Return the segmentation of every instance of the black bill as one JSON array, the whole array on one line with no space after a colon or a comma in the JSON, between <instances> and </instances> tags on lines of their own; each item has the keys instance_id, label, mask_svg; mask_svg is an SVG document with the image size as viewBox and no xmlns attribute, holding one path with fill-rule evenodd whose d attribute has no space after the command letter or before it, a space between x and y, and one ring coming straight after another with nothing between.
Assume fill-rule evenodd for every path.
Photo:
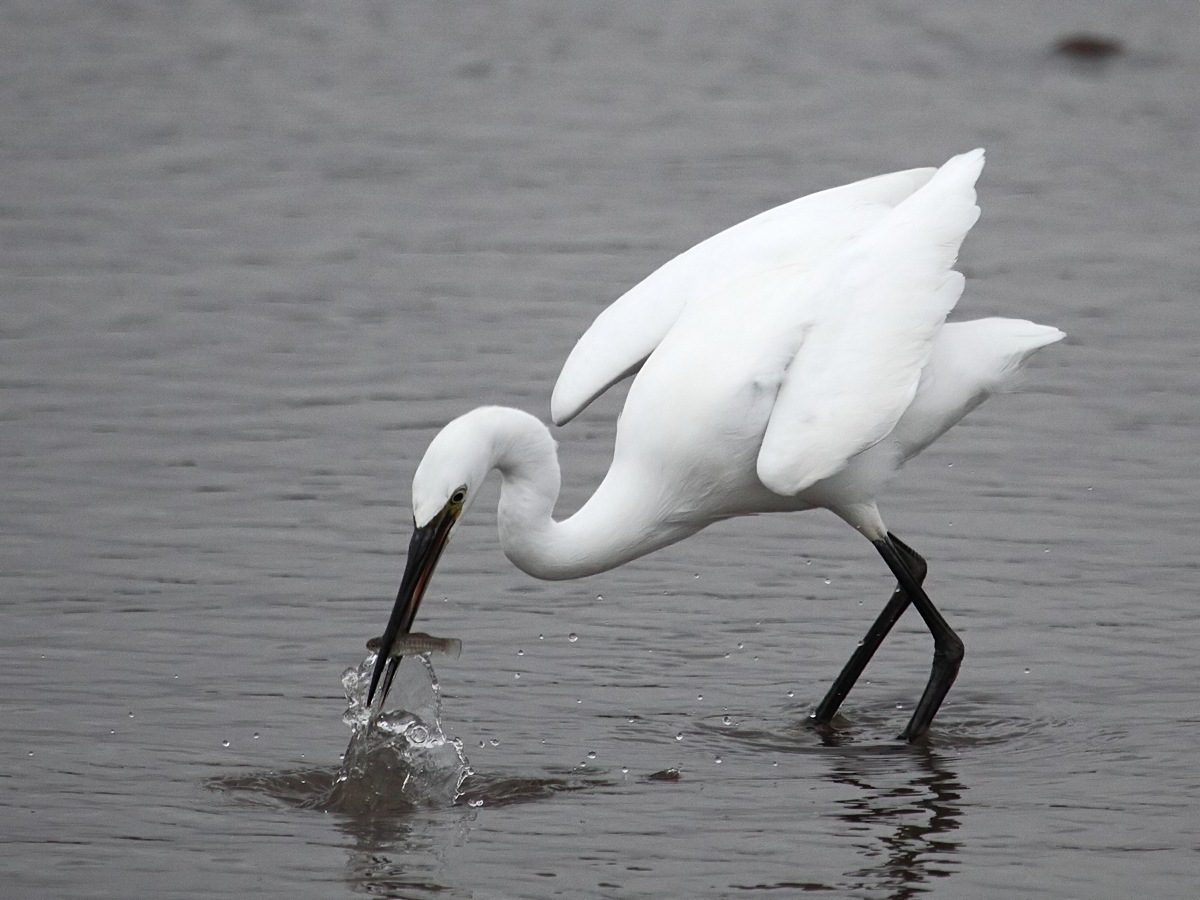
<instances>
[{"instance_id":1,"label":"black bill","mask_svg":"<svg viewBox=\"0 0 1200 900\"><path fill-rule=\"evenodd\" d=\"M383 678L382 699L386 698L400 660L391 653L398 636L409 633L433 572L446 544L461 507L448 506L426 525L415 529L410 542L406 565L393 610L380 643L368 695L368 704L371 702L386 668L388 674Z\"/></svg>"}]
</instances>

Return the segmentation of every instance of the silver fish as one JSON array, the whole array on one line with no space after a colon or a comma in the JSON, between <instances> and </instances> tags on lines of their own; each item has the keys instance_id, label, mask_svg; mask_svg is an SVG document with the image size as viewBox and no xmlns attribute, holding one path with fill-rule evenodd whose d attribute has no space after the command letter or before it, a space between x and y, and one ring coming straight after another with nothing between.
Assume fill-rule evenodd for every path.
<instances>
[{"instance_id":1,"label":"silver fish","mask_svg":"<svg viewBox=\"0 0 1200 900\"><path fill-rule=\"evenodd\" d=\"M452 638L438 638L422 632L412 632L397 637L391 649L391 656L395 658L411 655L439 654L457 658L461 655L462 647L461 640ZM374 637L367 641L367 649L378 654L382 641L382 637Z\"/></svg>"}]
</instances>

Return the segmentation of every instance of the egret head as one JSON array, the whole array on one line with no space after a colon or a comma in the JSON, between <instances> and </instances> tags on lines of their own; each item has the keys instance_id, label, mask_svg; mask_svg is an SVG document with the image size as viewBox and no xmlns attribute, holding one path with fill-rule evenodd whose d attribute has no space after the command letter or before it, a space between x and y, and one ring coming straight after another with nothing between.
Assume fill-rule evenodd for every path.
<instances>
[{"instance_id":1,"label":"egret head","mask_svg":"<svg viewBox=\"0 0 1200 900\"><path fill-rule=\"evenodd\" d=\"M492 466L492 452L486 432L475 414L469 413L450 422L432 441L414 475L412 494L414 529L409 546L406 565L394 607L381 641L368 695L370 703L386 667L388 673L383 686L383 695L387 694L396 667L391 652L398 637L409 633L432 574L460 518L472 502Z\"/></svg>"},{"instance_id":2,"label":"egret head","mask_svg":"<svg viewBox=\"0 0 1200 900\"><path fill-rule=\"evenodd\" d=\"M412 485L412 506L414 525L419 528L428 525L461 493L456 502L461 506L460 515L473 501L493 465L492 441L478 409L450 421L432 440L415 472Z\"/></svg>"}]
</instances>

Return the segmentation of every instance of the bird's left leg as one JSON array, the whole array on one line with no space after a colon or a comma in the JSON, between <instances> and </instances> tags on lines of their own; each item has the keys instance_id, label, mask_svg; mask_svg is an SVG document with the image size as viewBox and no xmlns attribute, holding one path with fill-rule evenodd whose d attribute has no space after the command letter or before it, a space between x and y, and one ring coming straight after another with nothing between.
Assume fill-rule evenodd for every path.
<instances>
[{"instance_id":1,"label":"bird's left leg","mask_svg":"<svg viewBox=\"0 0 1200 900\"><path fill-rule=\"evenodd\" d=\"M841 671L820 703L811 714L812 720L818 724L828 725L881 644L911 602L909 594L902 585L898 584L889 601ZM888 535L904 559L918 586L922 584L927 572L926 562L921 556L893 535Z\"/></svg>"},{"instance_id":2,"label":"bird's left leg","mask_svg":"<svg viewBox=\"0 0 1200 900\"><path fill-rule=\"evenodd\" d=\"M924 620L934 639L935 649L930 676L918 705L900 738L911 743L925 734L958 673L964 653L963 643L932 603L911 568L896 538L888 532L888 536L873 543Z\"/></svg>"}]
</instances>

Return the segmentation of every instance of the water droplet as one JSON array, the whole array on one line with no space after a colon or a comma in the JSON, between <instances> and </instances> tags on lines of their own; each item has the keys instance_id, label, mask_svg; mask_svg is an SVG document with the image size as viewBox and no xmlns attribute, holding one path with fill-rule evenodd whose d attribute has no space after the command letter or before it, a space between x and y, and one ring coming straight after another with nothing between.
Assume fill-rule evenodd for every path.
<instances>
[{"instance_id":1,"label":"water droplet","mask_svg":"<svg viewBox=\"0 0 1200 900\"><path fill-rule=\"evenodd\" d=\"M514 679L518 681L521 677L521 673L519 672L514 672Z\"/></svg>"},{"instance_id":2,"label":"water droplet","mask_svg":"<svg viewBox=\"0 0 1200 900\"><path fill-rule=\"evenodd\" d=\"M479 746L480 748L484 748L486 747L486 743L483 739L479 741Z\"/></svg>"},{"instance_id":3,"label":"water droplet","mask_svg":"<svg viewBox=\"0 0 1200 900\"><path fill-rule=\"evenodd\" d=\"M258 732L254 732L252 736L253 741L254 740L258 740L260 738L260 734Z\"/></svg>"},{"instance_id":4,"label":"water droplet","mask_svg":"<svg viewBox=\"0 0 1200 900\"><path fill-rule=\"evenodd\" d=\"M34 755L34 751L29 751L28 753L28 757L32 758Z\"/></svg>"},{"instance_id":5,"label":"water droplet","mask_svg":"<svg viewBox=\"0 0 1200 900\"><path fill-rule=\"evenodd\" d=\"M896 705L896 709L903 709L904 705L901 703L897 703Z\"/></svg>"},{"instance_id":6,"label":"water droplet","mask_svg":"<svg viewBox=\"0 0 1200 900\"><path fill-rule=\"evenodd\" d=\"M773 767L778 767L778 761L773 761L772 764Z\"/></svg>"},{"instance_id":7,"label":"water droplet","mask_svg":"<svg viewBox=\"0 0 1200 900\"><path fill-rule=\"evenodd\" d=\"M682 741L682 740L684 736L683 732L677 732L675 735L675 740L678 741Z\"/></svg>"},{"instance_id":8,"label":"water droplet","mask_svg":"<svg viewBox=\"0 0 1200 900\"><path fill-rule=\"evenodd\" d=\"M1050 548L1046 548L1043 552L1047 554L1050 552Z\"/></svg>"},{"instance_id":9,"label":"water droplet","mask_svg":"<svg viewBox=\"0 0 1200 900\"><path fill-rule=\"evenodd\" d=\"M576 642L578 639L578 635L573 632L568 635L568 641L572 643Z\"/></svg>"},{"instance_id":10,"label":"water droplet","mask_svg":"<svg viewBox=\"0 0 1200 900\"><path fill-rule=\"evenodd\" d=\"M699 701L703 701L704 697L702 693L697 695L697 700Z\"/></svg>"},{"instance_id":11,"label":"water droplet","mask_svg":"<svg viewBox=\"0 0 1200 900\"><path fill-rule=\"evenodd\" d=\"M521 656L525 655L524 654L524 650L519 648L516 654L516 655Z\"/></svg>"},{"instance_id":12,"label":"water droplet","mask_svg":"<svg viewBox=\"0 0 1200 900\"><path fill-rule=\"evenodd\" d=\"M1088 486L1086 490L1089 492L1091 492L1093 491L1093 487L1092 486Z\"/></svg>"},{"instance_id":13,"label":"water droplet","mask_svg":"<svg viewBox=\"0 0 1200 900\"><path fill-rule=\"evenodd\" d=\"M133 717L134 719L135 715L133 711L131 711L128 713L128 717L132 719Z\"/></svg>"},{"instance_id":14,"label":"water droplet","mask_svg":"<svg viewBox=\"0 0 1200 900\"><path fill-rule=\"evenodd\" d=\"M695 578L693 579L699 579L700 575L699 573L695 573L693 577Z\"/></svg>"},{"instance_id":15,"label":"water droplet","mask_svg":"<svg viewBox=\"0 0 1200 900\"><path fill-rule=\"evenodd\" d=\"M1024 674L1026 674L1026 675L1030 674L1031 669L1027 667L1025 668L1024 669Z\"/></svg>"},{"instance_id":16,"label":"water droplet","mask_svg":"<svg viewBox=\"0 0 1200 900\"><path fill-rule=\"evenodd\" d=\"M954 464L952 463L948 463L947 468L953 468L954 466Z\"/></svg>"},{"instance_id":17,"label":"water droplet","mask_svg":"<svg viewBox=\"0 0 1200 900\"><path fill-rule=\"evenodd\" d=\"M724 654L724 656L725 659L729 659L731 658L731 654L729 653Z\"/></svg>"},{"instance_id":18,"label":"water droplet","mask_svg":"<svg viewBox=\"0 0 1200 900\"><path fill-rule=\"evenodd\" d=\"M794 691L792 690L788 690L786 695L790 698L794 698Z\"/></svg>"},{"instance_id":19,"label":"water droplet","mask_svg":"<svg viewBox=\"0 0 1200 900\"><path fill-rule=\"evenodd\" d=\"M805 562L806 567L807 566L811 566L813 560L809 559L808 558Z\"/></svg>"},{"instance_id":20,"label":"water droplet","mask_svg":"<svg viewBox=\"0 0 1200 900\"><path fill-rule=\"evenodd\" d=\"M623 775L624 774L628 774L629 770L628 767L622 766L621 770Z\"/></svg>"},{"instance_id":21,"label":"water droplet","mask_svg":"<svg viewBox=\"0 0 1200 900\"><path fill-rule=\"evenodd\" d=\"M596 598L597 602L601 602L603 601L603 597L601 594L597 594Z\"/></svg>"},{"instance_id":22,"label":"water droplet","mask_svg":"<svg viewBox=\"0 0 1200 900\"><path fill-rule=\"evenodd\" d=\"M468 806L474 808L478 808L483 806L484 802L485 801L481 798L474 799L468 800Z\"/></svg>"},{"instance_id":23,"label":"water droplet","mask_svg":"<svg viewBox=\"0 0 1200 900\"><path fill-rule=\"evenodd\" d=\"M115 729L110 729L110 733L111 735L115 735Z\"/></svg>"},{"instance_id":24,"label":"water droplet","mask_svg":"<svg viewBox=\"0 0 1200 900\"><path fill-rule=\"evenodd\" d=\"M727 726L732 724L731 718L728 714L723 717L723 724Z\"/></svg>"},{"instance_id":25,"label":"water droplet","mask_svg":"<svg viewBox=\"0 0 1200 900\"><path fill-rule=\"evenodd\" d=\"M544 634L539 634L538 636L538 640L544 640Z\"/></svg>"},{"instance_id":26,"label":"water droplet","mask_svg":"<svg viewBox=\"0 0 1200 900\"><path fill-rule=\"evenodd\" d=\"M719 755L714 757L714 763L718 765L722 764L722 759Z\"/></svg>"},{"instance_id":27,"label":"water droplet","mask_svg":"<svg viewBox=\"0 0 1200 900\"><path fill-rule=\"evenodd\" d=\"M824 584L827 585L831 585L831 579L827 577L827 578L824 579Z\"/></svg>"},{"instance_id":28,"label":"water droplet","mask_svg":"<svg viewBox=\"0 0 1200 900\"><path fill-rule=\"evenodd\" d=\"M500 742L497 738L493 738L488 741L493 748L499 746Z\"/></svg>"},{"instance_id":29,"label":"water droplet","mask_svg":"<svg viewBox=\"0 0 1200 900\"><path fill-rule=\"evenodd\" d=\"M229 740L223 740L221 743L224 748L229 748L231 745Z\"/></svg>"},{"instance_id":30,"label":"water droplet","mask_svg":"<svg viewBox=\"0 0 1200 900\"><path fill-rule=\"evenodd\" d=\"M587 756L588 760L593 760L597 758L597 753L593 750L594 751L588 751Z\"/></svg>"},{"instance_id":31,"label":"water droplet","mask_svg":"<svg viewBox=\"0 0 1200 900\"><path fill-rule=\"evenodd\" d=\"M742 650L744 647L744 643L740 642L736 645L738 650Z\"/></svg>"}]
</instances>

